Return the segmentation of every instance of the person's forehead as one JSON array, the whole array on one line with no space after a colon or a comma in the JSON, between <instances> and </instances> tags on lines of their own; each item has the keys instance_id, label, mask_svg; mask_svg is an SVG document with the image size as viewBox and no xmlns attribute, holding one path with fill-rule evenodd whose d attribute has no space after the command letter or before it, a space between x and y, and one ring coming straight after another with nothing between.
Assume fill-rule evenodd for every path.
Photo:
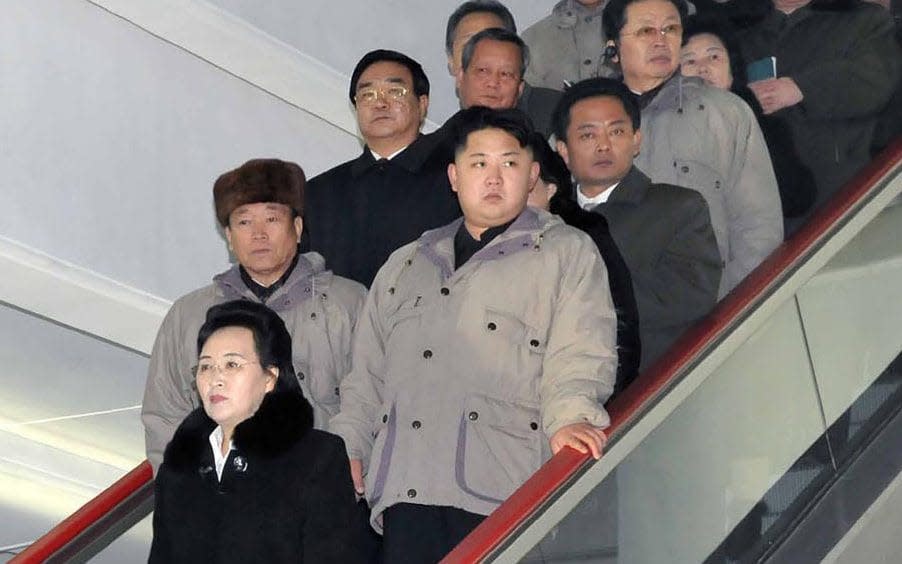
<instances>
[{"instance_id":1,"label":"person's forehead","mask_svg":"<svg viewBox=\"0 0 902 564\"><path fill-rule=\"evenodd\" d=\"M709 50L712 49L724 49L723 43L717 36L709 33L699 33L687 39L684 49L689 48L704 48Z\"/></svg>"},{"instance_id":2,"label":"person's forehead","mask_svg":"<svg viewBox=\"0 0 902 564\"><path fill-rule=\"evenodd\" d=\"M465 154L484 153L520 152L524 150L515 136L503 129L491 127L471 132L468 136L464 150Z\"/></svg>"},{"instance_id":3,"label":"person's forehead","mask_svg":"<svg viewBox=\"0 0 902 564\"><path fill-rule=\"evenodd\" d=\"M461 19L454 31L454 35L456 40L468 38L485 29L503 27L503 22L500 17L491 12L472 12Z\"/></svg>"},{"instance_id":4,"label":"person's forehead","mask_svg":"<svg viewBox=\"0 0 902 564\"><path fill-rule=\"evenodd\" d=\"M680 15L675 5L667 0L639 0L628 5L625 10L624 14L627 21L635 20L638 21L655 20L660 18L670 20L674 19L679 21Z\"/></svg>"},{"instance_id":5,"label":"person's forehead","mask_svg":"<svg viewBox=\"0 0 902 564\"><path fill-rule=\"evenodd\" d=\"M212 333L205 343L202 349L202 355L206 352L222 352L215 349L226 349L227 352L222 354L236 353L240 354L254 348L253 331L247 327L235 325L230 325L221 327Z\"/></svg>"},{"instance_id":6,"label":"person's forehead","mask_svg":"<svg viewBox=\"0 0 902 564\"><path fill-rule=\"evenodd\" d=\"M275 202L260 202L256 203L250 203L240 206L233 211L233 214L237 215L259 213L272 212L289 213L291 209L287 205Z\"/></svg>"},{"instance_id":7,"label":"person's forehead","mask_svg":"<svg viewBox=\"0 0 902 564\"><path fill-rule=\"evenodd\" d=\"M520 60L520 51L518 46L512 42L489 39L482 39L475 45L472 58L474 61L491 59L500 62L508 62L514 64L519 64Z\"/></svg>"},{"instance_id":8,"label":"person's forehead","mask_svg":"<svg viewBox=\"0 0 902 564\"><path fill-rule=\"evenodd\" d=\"M401 82L407 84L412 84L412 73L406 66L394 61L377 61L366 68L361 74L358 80L357 88L377 82Z\"/></svg>"},{"instance_id":9,"label":"person's forehead","mask_svg":"<svg viewBox=\"0 0 902 564\"><path fill-rule=\"evenodd\" d=\"M571 126L578 127L584 122L606 122L622 120L629 121L629 117L621 100L615 96L607 95L595 96L580 100L573 105L570 110L571 118Z\"/></svg>"}]
</instances>

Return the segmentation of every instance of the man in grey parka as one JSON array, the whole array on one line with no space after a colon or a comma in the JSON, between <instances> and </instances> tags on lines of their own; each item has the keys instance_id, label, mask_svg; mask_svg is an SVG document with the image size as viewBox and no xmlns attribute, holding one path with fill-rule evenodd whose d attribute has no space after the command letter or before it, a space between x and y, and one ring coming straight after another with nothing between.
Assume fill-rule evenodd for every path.
<instances>
[{"instance_id":1,"label":"man in grey parka","mask_svg":"<svg viewBox=\"0 0 902 564\"><path fill-rule=\"evenodd\" d=\"M604 56L606 39L602 31L602 14L606 0L561 0L553 8L551 14L524 30L522 36L529 49L531 59L524 79L533 85L560 90L565 89L565 83L574 84L580 80L597 77L616 77L617 71Z\"/></svg>"},{"instance_id":2,"label":"man in grey parka","mask_svg":"<svg viewBox=\"0 0 902 564\"><path fill-rule=\"evenodd\" d=\"M334 275L325 269L322 257L316 253L298 254L297 249L302 229L304 174L298 164L272 159L256 159L220 176L213 187L216 213L238 265L214 277L213 283L178 299L167 314L160 328L152 351L142 410L147 456L155 472L162 461L164 450L181 421L200 404L191 369L197 362L197 336L209 307L233 299L245 299L264 303L282 317L292 337L294 365L303 393L314 407L314 426L323 429L339 407L338 391L341 379L350 369L351 334L366 294L363 285Z\"/></svg>"},{"instance_id":3,"label":"man in grey parka","mask_svg":"<svg viewBox=\"0 0 902 564\"><path fill-rule=\"evenodd\" d=\"M376 276L355 334L352 371L341 383L341 410L329 427L346 441L355 485L371 504L373 527L383 532L384 561L436 562L532 474L548 456L567 445L599 457L609 419L602 405L612 391L616 369L616 320L603 261L590 237L545 212L525 207L539 171L532 154L531 128L523 112L475 107L461 112L455 138L455 161L447 168L465 216L396 251Z\"/></svg>"},{"instance_id":4,"label":"man in grey parka","mask_svg":"<svg viewBox=\"0 0 902 564\"><path fill-rule=\"evenodd\" d=\"M782 207L776 180L766 144L753 112L741 99L729 92L705 85L701 79L681 76L679 70L682 23L688 13L684 0L608 0L603 16L604 29L612 51L612 60L620 65L624 82L632 92L639 95L643 137L642 148L634 164L656 183L684 186L699 191L707 202L724 267L718 297L723 297L771 253L783 240Z\"/></svg>"}]
</instances>

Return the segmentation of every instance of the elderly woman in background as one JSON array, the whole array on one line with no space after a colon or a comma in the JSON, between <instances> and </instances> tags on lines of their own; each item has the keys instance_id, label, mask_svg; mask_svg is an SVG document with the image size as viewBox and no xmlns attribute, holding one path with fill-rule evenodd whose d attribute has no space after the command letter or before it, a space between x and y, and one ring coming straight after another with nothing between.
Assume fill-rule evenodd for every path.
<instances>
[{"instance_id":1,"label":"elderly woman in background","mask_svg":"<svg viewBox=\"0 0 902 564\"><path fill-rule=\"evenodd\" d=\"M291 339L281 318L265 305L238 299L211 307L197 337L199 356L195 374L196 388L204 405L187 416L168 445L155 483L154 535L149 562L358 562L359 532L355 527L355 499L344 445L338 437L313 429L312 407L302 394L291 362Z\"/></svg>"},{"instance_id":2,"label":"elderly woman in background","mask_svg":"<svg viewBox=\"0 0 902 564\"><path fill-rule=\"evenodd\" d=\"M745 62L742 57L738 45L729 26L720 19L700 16L689 18L684 31L681 58L681 71L684 76L697 76L713 87L731 91L743 99L754 111L765 139L777 179L781 198L784 218L795 217L803 214L812 206L816 196L816 186L813 174L801 161L789 128L781 122L765 115L757 99L748 86Z\"/></svg>"}]
</instances>

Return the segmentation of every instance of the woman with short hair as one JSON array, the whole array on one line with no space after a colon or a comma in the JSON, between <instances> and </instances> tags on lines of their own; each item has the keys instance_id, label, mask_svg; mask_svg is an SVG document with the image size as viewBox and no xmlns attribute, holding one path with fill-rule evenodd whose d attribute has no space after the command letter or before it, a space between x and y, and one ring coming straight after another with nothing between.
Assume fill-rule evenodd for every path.
<instances>
[{"instance_id":1,"label":"woman with short hair","mask_svg":"<svg viewBox=\"0 0 902 564\"><path fill-rule=\"evenodd\" d=\"M167 447L155 484L154 536L149 562L360 562L355 500L344 444L339 437L313 429L312 407L302 394L291 361L291 338L281 318L264 305L244 300L237 300L211 307L197 337L198 363L194 370L196 388L203 405L184 419Z\"/></svg>"},{"instance_id":2,"label":"woman with short hair","mask_svg":"<svg viewBox=\"0 0 902 564\"><path fill-rule=\"evenodd\" d=\"M697 76L711 86L732 92L744 100L752 109L758 121L765 139L778 183L784 218L800 217L810 209L816 198L815 178L810 169L804 165L794 142L792 131L781 121L765 114L762 108L748 84L745 62L731 28L724 22L716 18L700 16L688 19L684 30L681 57L681 73L685 76Z\"/></svg>"}]
</instances>

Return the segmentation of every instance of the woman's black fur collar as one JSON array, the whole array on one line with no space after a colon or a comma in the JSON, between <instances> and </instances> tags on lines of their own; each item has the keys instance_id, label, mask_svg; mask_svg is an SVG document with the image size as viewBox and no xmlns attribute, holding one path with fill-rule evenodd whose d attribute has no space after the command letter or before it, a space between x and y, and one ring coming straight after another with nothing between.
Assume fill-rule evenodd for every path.
<instances>
[{"instance_id":1,"label":"woman's black fur collar","mask_svg":"<svg viewBox=\"0 0 902 564\"><path fill-rule=\"evenodd\" d=\"M313 413L311 405L299 392L273 391L266 395L259 409L254 415L237 426L233 438L234 447L244 454L253 457L273 458L286 451L313 427ZM193 470L210 449L209 436L216 426L215 422L207 416L202 406L187 416L177 430L164 455L164 464L173 469Z\"/></svg>"}]
</instances>

